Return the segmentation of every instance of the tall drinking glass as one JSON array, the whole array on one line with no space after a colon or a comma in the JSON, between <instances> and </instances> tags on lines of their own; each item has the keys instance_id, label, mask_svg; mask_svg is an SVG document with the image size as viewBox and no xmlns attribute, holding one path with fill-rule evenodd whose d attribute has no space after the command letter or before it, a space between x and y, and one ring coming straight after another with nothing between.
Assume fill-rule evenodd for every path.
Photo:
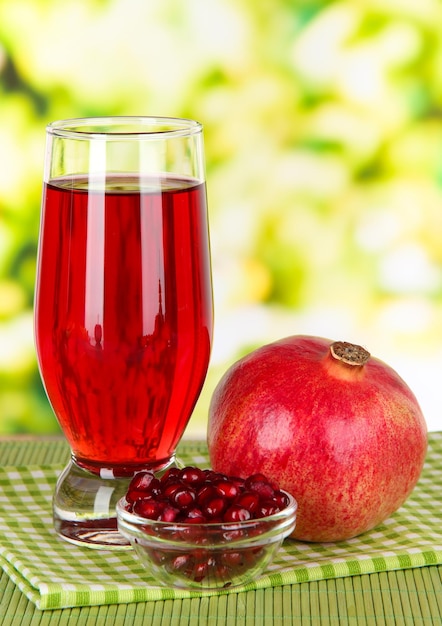
<instances>
[{"instance_id":1,"label":"tall drinking glass","mask_svg":"<svg viewBox=\"0 0 442 626\"><path fill-rule=\"evenodd\" d=\"M202 128L196 121L170 118L119 117L63 120L48 125L35 298L35 334L39 369L50 402L72 451L71 460L59 478L53 500L54 525L58 534L71 542L94 547L126 547L126 541L118 534L114 504L124 493L133 474L143 469L162 470L175 462L176 449L196 403L206 375L211 347L213 316Z\"/></svg>"}]
</instances>

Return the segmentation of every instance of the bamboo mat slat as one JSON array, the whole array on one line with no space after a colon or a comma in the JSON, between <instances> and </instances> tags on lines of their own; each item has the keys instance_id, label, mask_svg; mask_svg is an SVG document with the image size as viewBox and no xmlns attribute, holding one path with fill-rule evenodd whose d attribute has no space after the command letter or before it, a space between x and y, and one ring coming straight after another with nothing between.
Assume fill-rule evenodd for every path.
<instances>
[{"instance_id":1,"label":"bamboo mat slat","mask_svg":"<svg viewBox=\"0 0 442 626\"><path fill-rule=\"evenodd\" d=\"M438 590L435 589L430 571L423 567L423 571L411 570L402 572L407 584L407 591L403 594L403 598L410 601L410 605L408 609L413 616L417 611L417 605L418 605L424 621L428 623L433 623L432 620L440 620L442 613L442 602L441 579L439 575L438 584ZM441 570L439 567L439 574Z\"/></svg>"},{"instance_id":2,"label":"bamboo mat slat","mask_svg":"<svg viewBox=\"0 0 442 626\"><path fill-rule=\"evenodd\" d=\"M310 609L311 615L319 615L323 616L323 624L327 626L339 626L338 606L335 581L328 581L322 580L317 582L313 588L310 588L311 605L315 607L314 609ZM317 594L317 598L313 597Z\"/></svg>"},{"instance_id":3,"label":"bamboo mat slat","mask_svg":"<svg viewBox=\"0 0 442 626\"><path fill-rule=\"evenodd\" d=\"M39 611L13 584L4 573L0 578L0 626L103 626L128 626L132 624L147 626L200 626L231 626L236 625L257 626L294 624L313 626L366 626L420 625L442 625L442 581L437 567L366 575L328 581L317 581L284 587L262 589L245 593L179 600L168 600L153 602L78 608L50 611Z\"/></svg>"},{"instance_id":4,"label":"bamboo mat slat","mask_svg":"<svg viewBox=\"0 0 442 626\"><path fill-rule=\"evenodd\" d=\"M0 572L0 626L131 626L234 626L238 625L253 626L287 625L306 626L390 626L403 625L442 626L442 566L425 567L302 583L233 594L189 599L99 606L41 611L21 593L4 572ZM7 441L0 439L0 465L51 463L65 463L70 453L63 439L27 439Z\"/></svg>"}]
</instances>

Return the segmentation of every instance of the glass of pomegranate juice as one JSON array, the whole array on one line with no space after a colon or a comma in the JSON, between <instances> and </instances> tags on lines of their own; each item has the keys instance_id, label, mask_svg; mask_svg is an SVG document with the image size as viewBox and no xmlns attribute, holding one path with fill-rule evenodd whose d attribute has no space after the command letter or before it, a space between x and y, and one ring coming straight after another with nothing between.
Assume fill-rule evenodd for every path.
<instances>
[{"instance_id":1,"label":"glass of pomegranate juice","mask_svg":"<svg viewBox=\"0 0 442 626\"><path fill-rule=\"evenodd\" d=\"M160 471L175 463L175 451L194 408L206 376L212 340L213 312L202 129L196 121L172 118L120 117L63 120L48 125L35 298L35 336L39 368L48 398L71 449L71 459L58 481L52 503L56 533L72 543L99 548L125 548L129 545L118 532L114 505L124 495L132 475L143 469Z\"/></svg>"}]
</instances>

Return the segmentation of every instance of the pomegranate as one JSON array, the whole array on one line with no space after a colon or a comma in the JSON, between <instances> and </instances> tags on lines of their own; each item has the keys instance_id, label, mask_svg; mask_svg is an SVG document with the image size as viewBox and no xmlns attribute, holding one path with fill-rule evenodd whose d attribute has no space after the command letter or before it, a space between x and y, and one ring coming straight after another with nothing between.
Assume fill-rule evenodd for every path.
<instances>
[{"instance_id":1,"label":"pomegranate","mask_svg":"<svg viewBox=\"0 0 442 626\"><path fill-rule=\"evenodd\" d=\"M357 345L309 336L292 336L261 347L235 363L220 380L211 399L208 426L208 446L211 464L215 471L244 476L259 472L293 495L298 503L297 524L292 536L302 541L327 542L349 539L375 527L397 510L409 496L420 476L427 450L427 428L417 400L408 386L392 368Z\"/></svg>"}]
</instances>

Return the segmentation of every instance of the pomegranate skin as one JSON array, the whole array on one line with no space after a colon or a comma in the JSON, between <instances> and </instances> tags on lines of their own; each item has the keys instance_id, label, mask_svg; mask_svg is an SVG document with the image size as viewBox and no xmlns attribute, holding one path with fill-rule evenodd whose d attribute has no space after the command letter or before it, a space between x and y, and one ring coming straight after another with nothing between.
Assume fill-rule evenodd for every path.
<instances>
[{"instance_id":1,"label":"pomegranate skin","mask_svg":"<svg viewBox=\"0 0 442 626\"><path fill-rule=\"evenodd\" d=\"M332 341L324 338L296 335L261 347L232 365L219 382L212 397L209 412L207 439L211 465L215 471L243 477L260 472L292 494L298 502L297 526L292 536L298 540L316 542L336 542L354 537L379 525L400 507L411 493L421 474L427 449L427 427L419 405L412 391L397 373L385 363L367 354L368 361L362 365L352 365L335 358L331 352Z\"/></svg>"}]
</instances>

